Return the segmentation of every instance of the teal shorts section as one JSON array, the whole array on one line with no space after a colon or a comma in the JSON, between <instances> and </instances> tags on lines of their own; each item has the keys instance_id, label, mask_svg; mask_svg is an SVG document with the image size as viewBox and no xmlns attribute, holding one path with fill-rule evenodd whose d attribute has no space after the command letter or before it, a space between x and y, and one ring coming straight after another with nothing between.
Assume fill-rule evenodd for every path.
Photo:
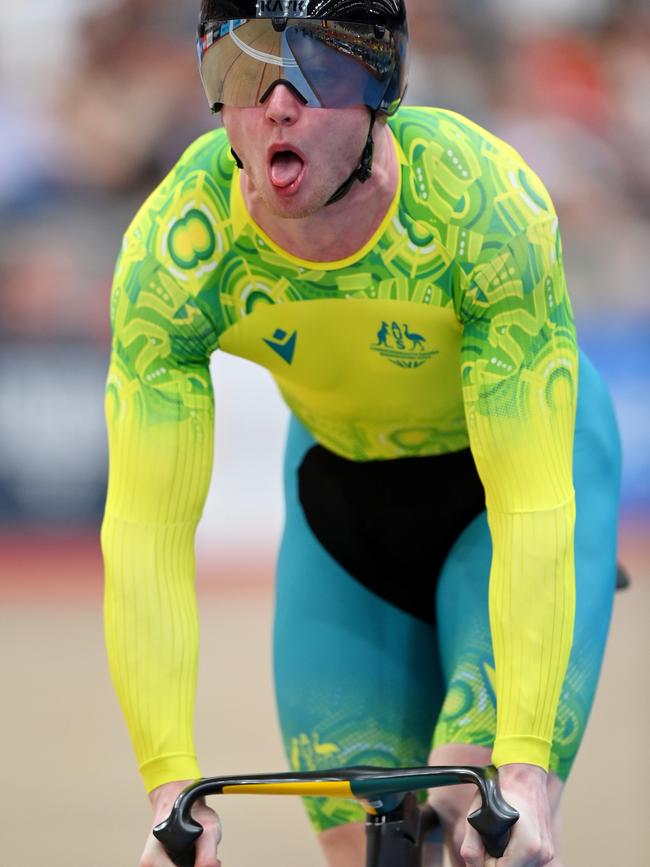
<instances>
[{"instance_id":1,"label":"teal shorts section","mask_svg":"<svg viewBox=\"0 0 650 867\"><path fill-rule=\"evenodd\" d=\"M349 576L318 542L306 523L298 497L296 472L305 452L314 442L298 422L293 422L289 435L286 466L286 529L279 556L275 623L274 656L277 702L285 746L292 770L313 770L369 764L391 767L426 764L436 717L444 694L441 674L438 666L436 637L432 627L388 604ZM311 821L319 831L347 822L363 820L364 812L356 802L343 799L305 798Z\"/></svg>"},{"instance_id":2,"label":"teal shorts section","mask_svg":"<svg viewBox=\"0 0 650 867\"><path fill-rule=\"evenodd\" d=\"M305 452L315 443L295 419L290 428L285 465L286 523L278 564L274 657L277 702L284 743L292 769L313 770L364 764L394 767L425 764L432 745L455 742L492 746L495 728L493 662L488 615L488 583L492 546L485 514L472 521L458 537L440 573L429 578L437 587L437 624L435 628L388 604L351 577L322 547L306 523L298 497L297 472ZM616 534L620 479L620 448L615 420L607 391L589 361L581 355L574 461L577 514L575 539L577 600L574 642L557 718L551 768L566 780L581 741L593 701L609 625L616 575ZM363 810L353 801L305 798L311 822L320 831L363 818Z\"/></svg>"}]
</instances>

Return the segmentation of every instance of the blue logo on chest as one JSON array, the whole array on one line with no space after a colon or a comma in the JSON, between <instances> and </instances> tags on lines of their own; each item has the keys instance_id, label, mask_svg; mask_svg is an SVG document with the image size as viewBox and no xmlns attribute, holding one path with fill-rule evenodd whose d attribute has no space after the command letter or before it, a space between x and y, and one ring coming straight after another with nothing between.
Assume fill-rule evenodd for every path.
<instances>
[{"instance_id":1,"label":"blue logo on chest","mask_svg":"<svg viewBox=\"0 0 650 867\"><path fill-rule=\"evenodd\" d=\"M277 329L273 335L273 339L263 338L264 342L289 365L292 363L297 339L297 330L290 335L281 329Z\"/></svg>"},{"instance_id":2,"label":"blue logo on chest","mask_svg":"<svg viewBox=\"0 0 650 867\"><path fill-rule=\"evenodd\" d=\"M377 334L377 341L369 348L395 365L405 368L417 368L421 366L434 356L439 354L439 350L428 350L426 346L426 338L421 334L411 331L407 323L402 324L394 321L390 324L383 320Z\"/></svg>"}]
</instances>

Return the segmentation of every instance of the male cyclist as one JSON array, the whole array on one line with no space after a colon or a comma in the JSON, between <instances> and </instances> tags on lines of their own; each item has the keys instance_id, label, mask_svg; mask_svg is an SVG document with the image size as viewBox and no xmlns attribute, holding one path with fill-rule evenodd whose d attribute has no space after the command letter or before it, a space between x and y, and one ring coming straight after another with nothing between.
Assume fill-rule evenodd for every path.
<instances>
[{"instance_id":1,"label":"male cyclist","mask_svg":"<svg viewBox=\"0 0 650 867\"><path fill-rule=\"evenodd\" d=\"M292 412L286 455L286 525L278 564L275 667L279 715L288 757L295 770L352 765L488 764L498 766L503 793L521 814L502 864L508 867L559 865L551 826L586 723L602 658L614 589L619 457L615 423L606 390L577 347L555 211L544 186L513 149L463 117L437 109L399 108L406 86L407 29L403 0L203 0L199 33L201 73L210 105L226 127L198 139L146 202L127 231L116 270L112 303L114 342L107 392L111 474L102 536L106 563L106 631L112 673L158 823L186 783L200 776L191 735L197 656L193 540L211 475L214 408L208 360L217 347L268 368ZM363 863L362 812L355 803L325 798L307 804L331 867L358 867ZM454 865L493 864L466 820L472 795L459 790L432 792ZM215 867L220 830L216 814L202 805L196 867ZM148 838L140 867L161 867L170 863L153 837Z\"/></svg>"}]
</instances>

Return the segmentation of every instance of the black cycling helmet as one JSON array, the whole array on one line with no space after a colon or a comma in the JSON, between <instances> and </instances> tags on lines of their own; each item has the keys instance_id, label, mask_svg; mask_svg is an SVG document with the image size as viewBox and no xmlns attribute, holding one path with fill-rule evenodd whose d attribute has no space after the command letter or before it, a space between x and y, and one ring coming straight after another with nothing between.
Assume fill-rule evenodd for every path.
<instances>
[{"instance_id":1,"label":"black cycling helmet","mask_svg":"<svg viewBox=\"0 0 650 867\"><path fill-rule=\"evenodd\" d=\"M320 107L343 107L364 103L371 110L394 114L406 91L408 35L404 0L202 0L198 36L198 51L202 79L211 108L217 112L222 104L246 107L259 105L278 81L290 85L305 104Z\"/></svg>"},{"instance_id":2,"label":"black cycling helmet","mask_svg":"<svg viewBox=\"0 0 650 867\"><path fill-rule=\"evenodd\" d=\"M288 85L305 105L323 108L342 108L360 104L369 107L371 119L367 142L357 167L330 199L328 205L341 199L358 179L363 184L371 175L373 147L372 132L377 112L392 115L400 105L406 91L408 34L404 0L202 0L197 45L201 77L211 109L216 112L223 106L254 107L263 103L277 84ZM242 164L237 155L232 153L241 169Z\"/></svg>"}]
</instances>

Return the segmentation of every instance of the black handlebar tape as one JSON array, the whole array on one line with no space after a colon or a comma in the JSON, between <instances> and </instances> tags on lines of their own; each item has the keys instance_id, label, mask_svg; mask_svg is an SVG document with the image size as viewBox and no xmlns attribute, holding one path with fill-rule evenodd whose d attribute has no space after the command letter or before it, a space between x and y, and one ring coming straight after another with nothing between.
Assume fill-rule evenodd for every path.
<instances>
[{"instance_id":1,"label":"black handlebar tape","mask_svg":"<svg viewBox=\"0 0 650 867\"><path fill-rule=\"evenodd\" d=\"M483 841L485 848L489 855L498 859L502 857L509 843L512 827L519 818L519 813L504 800L498 785L498 775L496 769L492 767L487 767L483 777L483 785L479 787L482 799L481 807L468 816L468 821L479 833Z\"/></svg>"}]
</instances>

